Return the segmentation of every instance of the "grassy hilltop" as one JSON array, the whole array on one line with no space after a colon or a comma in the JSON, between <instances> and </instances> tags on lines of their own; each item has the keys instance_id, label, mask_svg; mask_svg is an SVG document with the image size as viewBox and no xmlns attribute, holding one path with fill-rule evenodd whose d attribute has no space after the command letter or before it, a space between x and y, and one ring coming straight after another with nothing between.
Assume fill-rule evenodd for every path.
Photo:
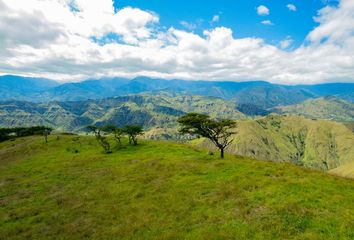
<instances>
[{"instance_id":1,"label":"grassy hilltop","mask_svg":"<svg viewBox=\"0 0 354 240\"><path fill-rule=\"evenodd\" d=\"M28 137L0 143L0 239L80 239L84 238L99 239L354 239L354 180L345 179L306 169L289 164L267 162L229 155L223 160L218 159L218 155L208 155L206 150L169 142L145 141L136 146L127 146L110 154L104 154L93 137L78 136L50 136L49 143L45 144L42 137Z\"/></svg>"}]
</instances>

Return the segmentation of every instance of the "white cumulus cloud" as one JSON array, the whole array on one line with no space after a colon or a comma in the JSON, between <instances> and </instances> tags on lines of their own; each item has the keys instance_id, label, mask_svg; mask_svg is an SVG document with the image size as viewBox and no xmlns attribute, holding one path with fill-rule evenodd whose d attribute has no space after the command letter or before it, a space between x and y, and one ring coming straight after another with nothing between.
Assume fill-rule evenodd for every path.
<instances>
[{"instance_id":1,"label":"white cumulus cloud","mask_svg":"<svg viewBox=\"0 0 354 240\"><path fill-rule=\"evenodd\" d=\"M263 20L261 23L264 25L275 25L269 20Z\"/></svg>"},{"instance_id":2,"label":"white cumulus cloud","mask_svg":"<svg viewBox=\"0 0 354 240\"><path fill-rule=\"evenodd\" d=\"M341 0L339 7L326 7L320 10L315 19L318 23L317 27L308 34L305 44L293 49L290 37L275 45L266 43L263 39L254 37L244 38L235 38L231 29L226 27L217 27L206 30L201 34L192 33L189 29L184 30L173 27L167 29L159 23L159 16L155 12L129 7L114 10L112 0L0 0L0 74L13 74L53 78L63 81L70 81L108 76L133 77L141 75L154 77L167 78L218 80L243 80L262 79L277 83L314 83L336 81L354 81L354 2L350 0Z\"/></svg>"},{"instance_id":3,"label":"white cumulus cloud","mask_svg":"<svg viewBox=\"0 0 354 240\"><path fill-rule=\"evenodd\" d=\"M257 14L261 16L265 16L270 14L270 10L265 6L263 5L261 5L257 7Z\"/></svg>"},{"instance_id":4,"label":"white cumulus cloud","mask_svg":"<svg viewBox=\"0 0 354 240\"><path fill-rule=\"evenodd\" d=\"M220 20L220 16L218 15L214 15L211 22L214 23L218 22Z\"/></svg>"},{"instance_id":5,"label":"white cumulus cloud","mask_svg":"<svg viewBox=\"0 0 354 240\"><path fill-rule=\"evenodd\" d=\"M295 5L293 4L288 4L287 7L290 11L297 11L297 9Z\"/></svg>"}]
</instances>

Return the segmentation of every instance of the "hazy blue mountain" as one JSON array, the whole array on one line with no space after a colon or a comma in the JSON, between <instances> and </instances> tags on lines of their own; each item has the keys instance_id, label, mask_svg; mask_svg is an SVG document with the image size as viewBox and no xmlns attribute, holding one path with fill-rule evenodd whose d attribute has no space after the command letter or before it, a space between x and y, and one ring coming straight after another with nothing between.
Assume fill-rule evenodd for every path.
<instances>
[{"instance_id":1,"label":"hazy blue mountain","mask_svg":"<svg viewBox=\"0 0 354 240\"><path fill-rule=\"evenodd\" d=\"M352 83L327 83L327 84L307 85L300 85L293 87L296 88L303 88L308 90L316 94L324 96L327 95L350 95L354 93L354 84Z\"/></svg>"},{"instance_id":2,"label":"hazy blue mountain","mask_svg":"<svg viewBox=\"0 0 354 240\"><path fill-rule=\"evenodd\" d=\"M130 83L130 81L126 79L118 78L114 78L110 79L90 80L74 83L67 83L57 86L46 91L42 92L41 96L38 96L39 101L74 101L92 99L98 99L115 96L117 95L118 88L122 86Z\"/></svg>"},{"instance_id":3,"label":"hazy blue mountain","mask_svg":"<svg viewBox=\"0 0 354 240\"><path fill-rule=\"evenodd\" d=\"M318 96L334 96L351 102L354 103L354 84L352 83L329 83L327 84L307 85L301 85L295 86L295 88L302 89L306 89L311 92L317 95Z\"/></svg>"},{"instance_id":4,"label":"hazy blue mountain","mask_svg":"<svg viewBox=\"0 0 354 240\"><path fill-rule=\"evenodd\" d=\"M55 81L41 78L32 78L17 76L7 75L3 75L5 76L0 76L0 100L18 99L25 100L34 100L33 97L41 92L46 91L55 87L59 85L59 83Z\"/></svg>"},{"instance_id":5,"label":"hazy blue mountain","mask_svg":"<svg viewBox=\"0 0 354 240\"><path fill-rule=\"evenodd\" d=\"M273 85L269 84L269 85L249 87L236 92L234 98L238 104L252 104L264 109L281 105L287 105L299 103L305 100L311 98L315 98L313 97L317 96L306 89L300 89L294 88L287 86L277 85Z\"/></svg>"},{"instance_id":6,"label":"hazy blue mountain","mask_svg":"<svg viewBox=\"0 0 354 240\"><path fill-rule=\"evenodd\" d=\"M37 102L60 101L81 101L89 99L98 99L144 93L154 94L167 93L172 94L196 95L212 97L218 97L236 102L239 105L251 105L258 108L257 112L278 106L293 105L304 101L308 99L326 96L335 96L354 103L354 83L337 83L313 85L302 85L292 86L273 84L263 81L234 82L228 81L199 81L169 80L157 79L146 77L138 77L131 80L120 78L105 78L97 80L93 79L75 83L68 83L60 84L51 80L43 79L26 78L13 76L4 76L0 78L0 100L4 101L11 99L32 101Z\"/></svg>"}]
</instances>

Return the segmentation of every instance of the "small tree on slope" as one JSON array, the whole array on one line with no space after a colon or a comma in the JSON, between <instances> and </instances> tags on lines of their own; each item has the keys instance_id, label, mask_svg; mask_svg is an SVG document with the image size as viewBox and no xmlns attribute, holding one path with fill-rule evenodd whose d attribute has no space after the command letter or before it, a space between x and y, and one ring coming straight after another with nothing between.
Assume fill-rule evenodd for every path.
<instances>
[{"instance_id":1,"label":"small tree on slope","mask_svg":"<svg viewBox=\"0 0 354 240\"><path fill-rule=\"evenodd\" d=\"M208 116L203 114L193 113L189 113L179 118L178 122L181 126L179 132L183 134L190 134L195 136L208 138L220 151L221 158L224 158L224 152L225 148L231 144L233 140L230 136L236 133L231 130L236 128L237 126L236 122L229 119L225 119L217 121L212 119Z\"/></svg>"},{"instance_id":2,"label":"small tree on slope","mask_svg":"<svg viewBox=\"0 0 354 240\"><path fill-rule=\"evenodd\" d=\"M123 129L117 127L113 125L107 125L105 126L101 129L105 132L113 134L114 136L115 142L116 140L117 147L120 147L121 145L121 138L123 137L124 133Z\"/></svg>"},{"instance_id":3,"label":"small tree on slope","mask_svg":"<svg viewBox=\"0 0 354 240\"><path fill-rule=\"evenodd\" d=\"M132 125L128 125L123 128L124 134L125 132L128 136L129 140L129 144L136 145L137 145L137 136L143 134L143 130L142 126Z\"/></svg>"},{"instance_id":4,"label":"small tree on slope","mask_svg":"<svg viewBox=\"0 0 354 240\"><path fill-rule=\"evenodd\" d=\"M107 138L101 135L102 128L100 127L90 125L86 127L87 129L95 134L96 139L100 145L101 145L105 152L106 153L112 153L109 142L108 142Z\"/></svg>"},{"instance_id":5,"label":"small tree on slope","mask_svg":"<svg viewBox=\"0 0 354 240\"><path fill-rule=\"evenodd\" d=\"M46 143L48 143L48 137L51 133L53 130L52 128L48 127L43 127L43 131L42 132Z\"/></svg>"},{"instance_id":6,"label":"small tree on slope","mask_svg":"<svg viewBox=\"0 0 354 240\"><path fill-rule=\"evenodd\" d=\"M101 136L101 128L93 125L90 125L86 127L86 129L93 133L94 133L94 134L96 137L97 138Z\"/></svg>"}]
</instances>

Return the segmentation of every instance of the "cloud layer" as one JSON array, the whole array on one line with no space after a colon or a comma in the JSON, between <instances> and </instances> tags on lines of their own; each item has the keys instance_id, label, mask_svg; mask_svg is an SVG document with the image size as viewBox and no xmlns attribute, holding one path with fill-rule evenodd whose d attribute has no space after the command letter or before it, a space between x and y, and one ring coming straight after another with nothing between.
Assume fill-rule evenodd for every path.
<instances>
[{"instance_id":1,"label":"cloud layer","mask_svg":"<svg viewBox=\"0 0 354 240\"><path fill-rule=\"evenodd\" d=\"M200 35L188 31L172 28L166 29L159 24L159 17L156 13L130 7L114 10L112 0L0 0L0 73L47 77L65 81L71 81L95 77L113 76L132 77L142 75L165 78L220 80L240 80L261 79L279 83L313 83L333 81L354 81L354 2L350 0L342 0L338 8L326 7L320 10L316 19L319 26L309 33L303 45L291 51L282 50L290 45L289 41L277 44L278 46L267 44L261 38L234 38L231 28L219 27L206 30Z\"/></svg>"}]
</instances>

